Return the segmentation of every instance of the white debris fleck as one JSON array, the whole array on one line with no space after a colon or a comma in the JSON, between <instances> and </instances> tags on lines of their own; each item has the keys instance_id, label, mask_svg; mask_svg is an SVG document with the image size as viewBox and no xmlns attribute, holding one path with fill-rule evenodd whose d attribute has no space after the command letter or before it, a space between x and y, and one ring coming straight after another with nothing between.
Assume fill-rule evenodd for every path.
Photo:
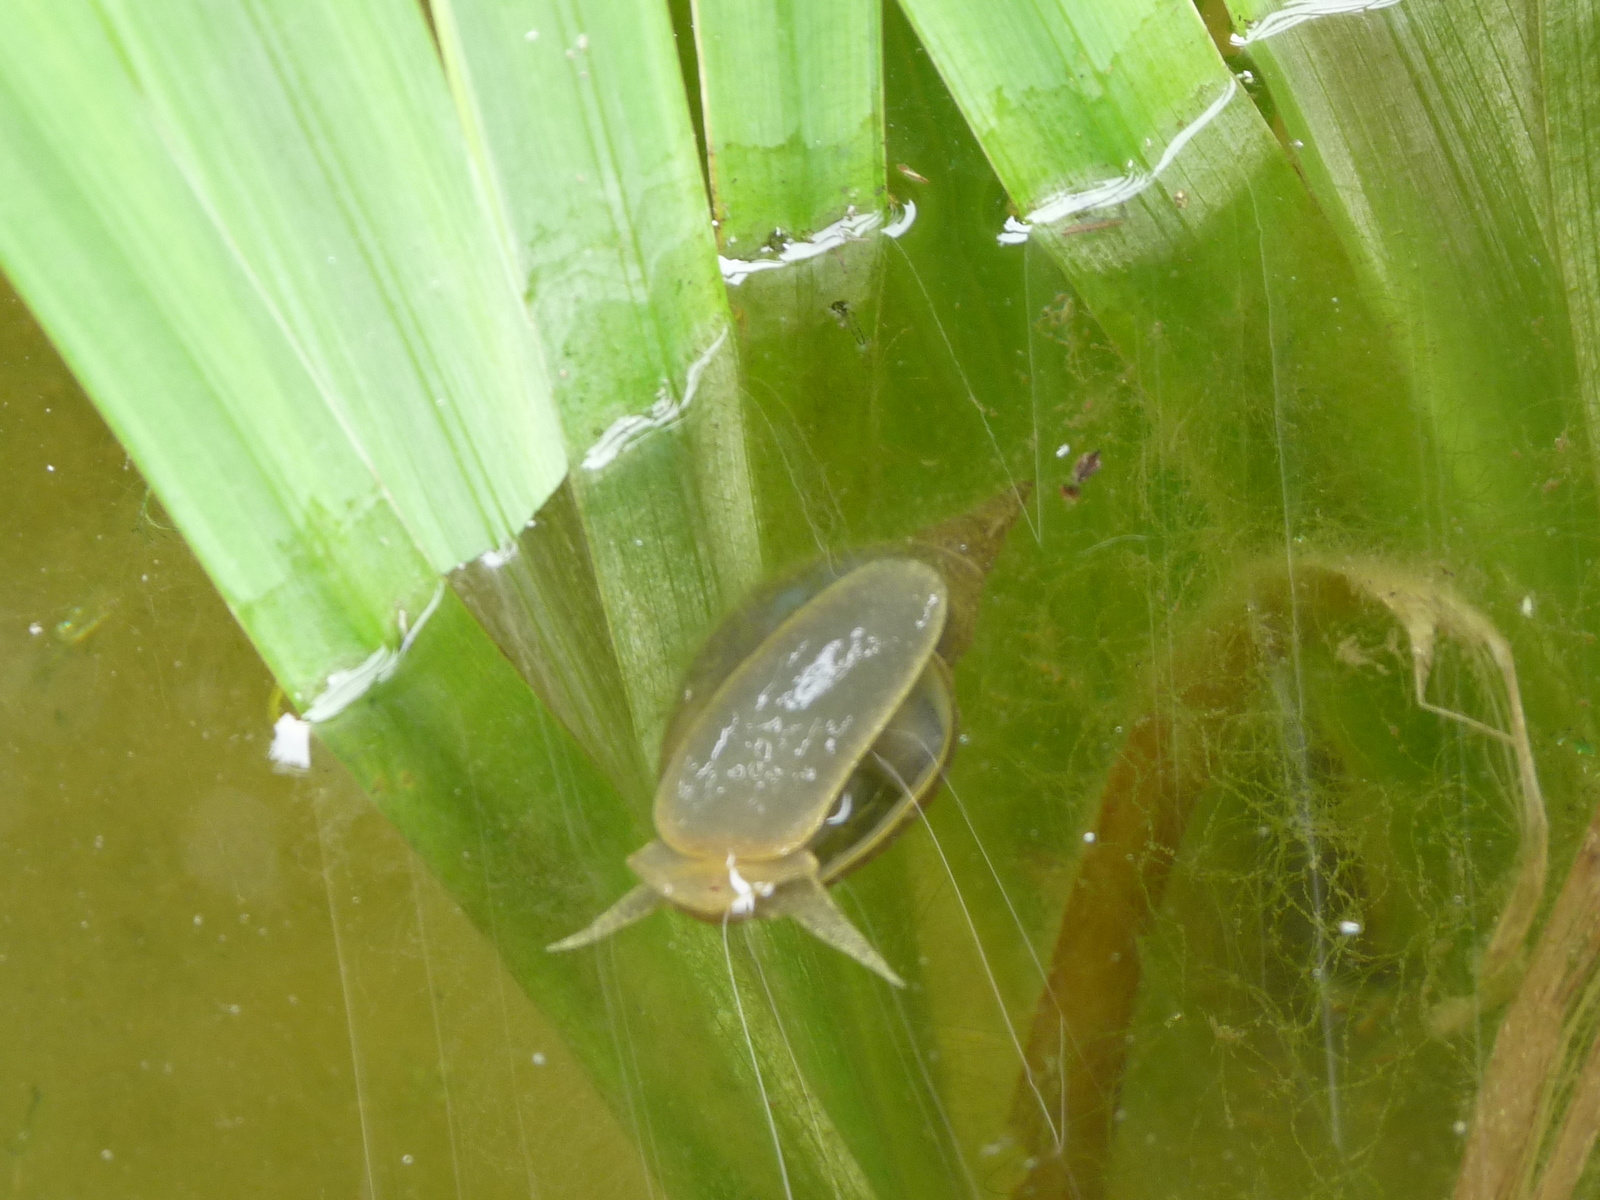
<instances>
[{"instance_id":1,"label":"white debris fleck","mask_svg":"<svg viewBox=\"0 0 1600 1200\"><path fill-rule=\"evenodd\" d=\"M310 739L311 724L291 714L284 713L275 724L273 731L273 739L267 755L279 773L290 773L308 770L311 764Z\"/></svg>"},{"instance_id":2,"label":"white debris fleck","mask_svg":"<svg viewBox=\"0 0 1600 1200\"><path fill-rule=\"evenodd\" d=\"M1082 839L1085 844L1094 844L1097 840L1097 834L1093 830L1084 832Z\"/></svg>"},{"instance_id":3,"label":"white debris fleck","mask_svg":"<svg viewBox=\"0 0 1600 1200\"><path fill-rule=\"evenodd\" d=\"M1353 936L1362 932L1363 928L1361 923L1354 920L1347 919L1340 921L1338 927L1340 934L1346 936Z\"/></svg>"},{"instance_id":4,"label":"white debris fleck","mask_svg":"<svg viewBox=\"0 0 1600 1200\"><path fill-rule=\"evenodd\" d=\"M1055 450L1055 457L1059 459L1065 458L1070 454L1071 448L1070 444L1064 443Z\"/></svg>"},{"instance_id":5,"label":"white debris fleck","mask_svg":"<svg viewBox=\"0 0 1600 1200\"><path fill-rule=\"evenodd\" d=\"M518 553L518 548L515 542L508 542L503 546L491 549L480 556L478 561L483 566L489 569L498 569L515 559Z\"/></svg>"},{"instance_id":6,"label":"white debris fleck","mask_svg":"<svg viewBox=\"0 0 1600 1200\"><path fill-rule=\"evenodd\" d=\"M31 636L39 636L43 631L43 625L37 621L32 623L28 627L28 631Z\"/></svg>"},{"instance_id":7,"label":"white debris fleck","mask_svg":"<svg viewBox=\"0 0 1600 1200\"><path fill-rule=\"evenodd\" d=\"M1535 611L1535 603L1532 594L1528 594L1523 597L1520 606L1520 613L1526 618L1532 618Z\"/></svg>"},{"instance_id":8,"label":"white debris fleck","mask_svg":"<svg viewBox=\"0 0 1600 1200\"><path fill-rule=\"evenodd\" d=\"M524 35L524 39L530 43L538 40L540 33L538 29L529 29Z\"/></svg>"},{"instance_id":9,"label":"white debris fleck","mask_svg":"<svg viewBox=\"0 0 1600 1200\"><path fill-rule=\"evenodd\" d=\"M531 1056L531 1061L534 1066L544 1066L547 1061L546 1055L542 1052L534 1052Z\"/></svg>"},{"instance_id":10,"label":"white debris fleck","mask_svg":"<svg viewBox=\"0 0 1600 1200\"><path fill-rule=\"evenodd\" d=\"M997 237L997 242L1002 245L1019 245L1028 241L1032 227L1029 223L1014 216L1008 216L1004 223L1002 232Z\"/></svg>"}]
</instances>

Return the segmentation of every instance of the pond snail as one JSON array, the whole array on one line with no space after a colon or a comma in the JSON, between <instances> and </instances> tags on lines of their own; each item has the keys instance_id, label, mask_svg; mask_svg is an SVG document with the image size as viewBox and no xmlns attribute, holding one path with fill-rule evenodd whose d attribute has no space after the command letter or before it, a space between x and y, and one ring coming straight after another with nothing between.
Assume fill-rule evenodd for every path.
<instances>
[{"instance_id":1,"label":"pond snail","mask_svg":"<svg viewBox=\"0 0 1600 1200\"><path fill-rule=\"evenodd\" d=\"M666 733L653 814L658 837L626 860L642 882L583 930L548 947L565 951L600 940L667 903L709 923L785 916L898 987L904 983L835 904L826 888L886 848L936 789L955 743L957 723L949 664L965 648L984 575L1025 493L1010 492L975 513L990 545L968 545L975 537L917 542L817 567L761 592L712 635L688 674L682 702ZM935 530L972 534L955 522Z\"/></svg>"}]
</instances>

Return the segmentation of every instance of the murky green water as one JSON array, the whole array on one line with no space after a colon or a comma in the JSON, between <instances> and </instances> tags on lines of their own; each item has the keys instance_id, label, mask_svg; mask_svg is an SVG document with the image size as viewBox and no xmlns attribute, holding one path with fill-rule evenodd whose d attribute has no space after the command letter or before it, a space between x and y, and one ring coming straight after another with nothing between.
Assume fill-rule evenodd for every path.
<instances>
[{"instance_id":1,"label":"murky green water","mask_svg":"<svg viewBox=\"0 0 1600 1200\"><path fill-rule=\"evenodd\" d=\"M309 778L275 776L265 755L275 711L272 681L141 480L19 304L8 294L0 303L0 475L7 483L3 532L8 564L0 580L0 753L0 1019L8 1030L0 1063L0 1194L17 1197L362 1196L398 1197L646 1195L638 1158L549 1025L501 970L491 949L326 752Z\"/></svg>"},{"instance_id":2,"label":"murky green water","mask_svg":"<svg viewBox=\"0 0 1600 1200\"><path fill-rule=\"evenodd\" d=\"M14 1035L0 1058L0 1184L17 1196L632 1196L710 1179L706 1195L801 1195L1412 1196L1451 1192L1485 1086L1511 1086L1490 1057L1509 999L1541 970L1542 943L1511 936L1550 910L1596 802L1594 470L1560 342L1523 337L1472 351L1533 390L1515 410L1495 401L1432 424L1410 387L1451 345L1386 349L1349 295L1312 310L1313 288L1354 283L1328 236L1285 258L1263 253L1259 213L1234 212L1201 262L1146 264L1119 284L1147 319L1131 366L1046 254L995 244L1005 200L929 68L892 22L891 148L895 192L918 203L918 225L881 253L882 301L840 311L824 289L804 316L804 354L755 318L743 328L769 565L908 535L1023 482L1035 488L990 577L973 647L954 676L963 732L945 793L891 851L840 888L846 906L913 987L896 995L782 927L733 934L658 915L586 957L548 966L530 931L566 933L623 883L621 827L645 824L644 799L594 835L586 775L564 796L570 843L460 842L500 864L449 893L323 749L309 778L273 775L264 753L277 708L270 680L143 484L14 299L0 307L0 477L7 481L1 597L0 1010ZM376 750L427 684L421 664L340 744L405 819L412 787ZM1264 279L1217 295L1259 340L1217 345L1199 374L1192 344L1211 324L1184 301L1237 257ZM1588 1048L1585 1001L1543 1013L1574 1063ZM725 1048L739 1071L675 1058L672 1037L691 1027ZM1518 903L1539 809L1550 828L1548 876ZM749 1072L737 1039L747 1008L769 1033ZM457 731L467 767L502 726ZM796 1110L773 1146L760 1104ZM854 1157L807 1168L814 1145ZM541 1010L516 980L552 987Z\"/></svg>"}]
</instances>

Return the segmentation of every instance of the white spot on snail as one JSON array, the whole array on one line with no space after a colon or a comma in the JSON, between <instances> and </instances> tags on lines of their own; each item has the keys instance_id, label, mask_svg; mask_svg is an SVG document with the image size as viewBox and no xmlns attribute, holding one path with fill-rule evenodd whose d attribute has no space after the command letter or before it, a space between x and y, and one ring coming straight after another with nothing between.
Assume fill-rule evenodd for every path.
<instances>
[{"instance_id":1,"label":"white spot on snail","mask_svg":"<svg viewBox=\"0 0 1600 1200\"><path fill-rule=\"evenodd\" d=\"M919 618L915 623L917 629L925 628L932 617L940 602L940 596L935 593L929 595L925 603L923 611Z\"/></svg>"},{"instance_id":2,"label":"white spot on snail","mask_svg":"<svg viewBox=\"0 0 1600 1200\"><path fill-rule=\"evenodd\" d=\"M849 648L839 657L845 639L835 639L827 643L811 662L796 677L792 687L777 698L777 704L788 712L802 711L831 690L860 662L877 654L881 647L879 640L867 634L863 627L857 627L849 634Z\"/></svg>"},{"instance_id":3,"label":"white spot on snail","mask_svg":"<svg viewBox=\"0 0 1600 1200\"><path fill-rule=\"evenodd\" d=\"M727 745L738 724L737 719L723 728L708 757L708 765L719 757Z\"/></svg>"}]
</instances>

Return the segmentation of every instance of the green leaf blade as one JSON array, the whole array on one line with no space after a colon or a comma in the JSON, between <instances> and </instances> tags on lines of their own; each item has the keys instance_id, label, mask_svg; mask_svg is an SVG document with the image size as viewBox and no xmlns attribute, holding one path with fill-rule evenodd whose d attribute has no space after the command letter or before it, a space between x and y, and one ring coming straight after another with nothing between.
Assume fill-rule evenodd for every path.
<instances>
[{"instance_id":1,"label":"green leaf blade","mask_svg":"<svg viewBox=\"0 0 1600 1200\"><path fill-rule=\"evenodd\" d=\"M451 121L448 97L420 15L409 7L363 3L304 12L289 20L271 12L197 5L181 12L118 4L109 9L111 26L130 60L166 146L342 422L346 424L432 564L441 571L507 540L545 499L565 469L536 345L516 305L514 286Z\"/></svg>"},{"instance_id":2,"label":"green leaf blade","mask_svg":"<svg viewBox=\"0 0 1600 1200\"><path fill-rule=\"evenodd\" d=\"M298 703L309 702L330 670L360 662L393 628L394 605L426 600L428 576L378 483L283 337L274 318L143 120L138 93L116 48L84 6L61 5L44 20L14 23L0 67L0 93L9 133L0 154L7 203L0 207L0 257L200 554L231 607L246 620L258 645ZM392 539L392 552L372 556L368 539L374 533Z\"/></svg>"},{"instance_id":3,"label":"green leaf blade","mask_svg":"<svg viewBox=\"0 0 1600 1200\"><path fill-rule=\"evenodd\" d=\"M719 243L728 257L751 259L773 238L802 240L853 212L870 213L885 208L881 10L869 0L795 0L769 5L750 5L728 0L695 0L694 21L712 184L716 203Z\"/></svg>"}]
</instances>

